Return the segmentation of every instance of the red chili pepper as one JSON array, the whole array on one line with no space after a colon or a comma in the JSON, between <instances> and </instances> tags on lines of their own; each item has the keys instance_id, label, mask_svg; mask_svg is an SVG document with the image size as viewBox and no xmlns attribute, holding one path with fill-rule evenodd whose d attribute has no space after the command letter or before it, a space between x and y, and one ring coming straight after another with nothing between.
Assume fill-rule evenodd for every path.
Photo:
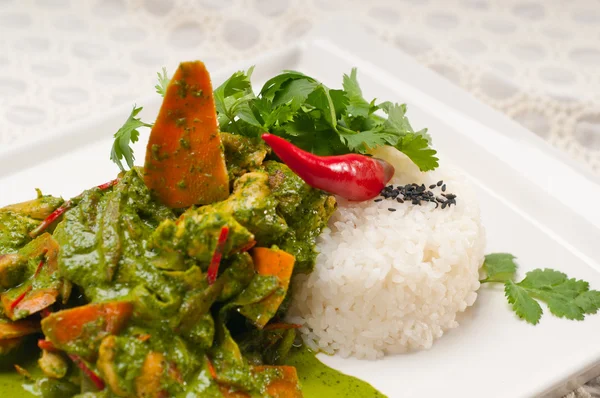
<instances>
[{"instance_id":1,"label":"red chili pepper","mask_svg":"<svg viewBox=\"0 0 600 398\"><path fill-rule=\"evenodd\" d=\"M60 217L68 210L72 207L72 200L68 200L54 211L50 215L44 219L40 225L39 225L29 233L30 237L33 238L37 237L55 221ZM101 190L105 190L115 185L120 179L116 179L100 185L96 187ZM81 194L74 198L75 199L80 198Z\"/></svg>"},{"instance_id":2,"label":"red chili pepper","mask_svg":"<svg viewBox=\"0 0 600 398\"><path fill-rule=\"evenodd\" d=\"M308 184L313 187L345 198L354 201L363 201L371 199L377 196L394 174L394 167L384 160L357 154L350 154L334 156L318 156L301 149L282 138L272 134L264 133L262 138L288 167Z\"/></svg>"},{"instance_id":3,"label":"red chili pepper","mask_svg":"<svg viewBox=\"0 0 600 398\"><path fill-rule=\"evenodd\" d=\"M81 369L84 374L86 374L95 385L98 390L103 390L105 387L103 380L93 371L89 368L85 362L78 356L73 354L69 354L69 356L74 363Z\"/></svg>"},{"instance_id":4,"label":"red chili pepper","mask_svg":"<svg viewBox=\"0 0 600 398\"><path fill-rule=\"evenodd\" d=\"M16 307L26 296L32 289L32 286L28 286L20 295L16 297L14 301L10 304L10 308L9 306L10 311L13 311Z\"/></svg>"},{"instance_id":5,"label":"red chili pepper","mask_svg":"<svg viewBox=\"0 0 600 398\"><path fill-rule=\"evenodd\" d=\"M269 324L264 327L263 330L267 331L272 330L280 330L297 329L301 327L302 325L297 324L283 323L272 323L274 324Z\"/></svg>"},{"instance_id":6,"label":"red chili pepper","mask_svg":"<svg viewBox=\"0 0 600 398\"><path fill-rule=\"evenodd\" d=\"M38 346L40 349L52 352L59 351L54 345L51 341L43 339L39 339L38 342Z\"/></svg>"},{"instance_id":7,"label":"red chili pepper","mask_svg":"<svg viewBox=\"0 0 600 398\"><path fill-rule=\"evenodd\" d=\"M211 361L207 357L207 362L209 373L210 373L212 378L215 379L217 378L217 375L213 365Z\"/></svg>"},{"instance_id":8,"label":"red chili pepper","mask_svg":"<svg viewBox=\"0 0 600 398\"><path fill-rule=\"evenodd\" d=\"M207 272L207 276L209 285L212 285L216 280L220 263L222 258L223 250L228 236L229 230L228 226L223 226L220 232L216 247L214 252L209 266Z\"/></svg>"},{"instance_id":9,"label":"red chili pepper","mask_svg":"<svg viewBox=\"0 0 600 398\"><path fill-rule=\"evenodd\" d=\"M43 257L40 261L33 276L33 278L36 278L45 263L45 258ZM45 249L42 254L42 256L45 256L48 250L46 249Z\"/></svg>"}]
</instances>

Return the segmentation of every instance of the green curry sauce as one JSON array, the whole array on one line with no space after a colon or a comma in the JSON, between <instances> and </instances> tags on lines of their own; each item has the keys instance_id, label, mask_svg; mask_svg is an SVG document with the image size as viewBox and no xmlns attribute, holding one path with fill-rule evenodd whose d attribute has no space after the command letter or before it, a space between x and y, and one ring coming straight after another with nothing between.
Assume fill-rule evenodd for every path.
<instances>
[{"instance_id":1,"label":"green curry sauce","mask_svg":"<svg viewBox=\"0 0 600 398\"><path fill-rule=\"evenodd\" d=\"M290 299L289 274L311 272L316 260L316 240L336 207L335 198L308 186L282 163L264 159L268 152L255 142L239 137L229 137L228 170L235 179L228 199L200 207L172 210L155 200L144 183L141 168L120 174L118 181L105 189L93 188L72 199L60 222L39 236L31 238L28 233L64 201L59 198L45 197L0 209L0 343L0 391L11 397L41 396L45 398L66 397L109 398L117 396L176 397L220 397L230 391L254 398L272 396L271 388L287 388L286 392L312 397L376 397L382 395L366 383L325 366L308 349L293 347L298 338L296 331L284 322ZM258 261L248 249L255 246L275 257L282 250L296 261L289 263L286 284L279 274L259 271ZM212 282L208 277L215 251L222 252L218 272ZM15 362L31 373L32 381L12 370ZM33 329L11 340L13 332L33 323ZM37 338L50 345L40 360ZM65 353L85 368L87 372L80 371ZM285 365L296 366L298 379ZM227 238L219 244L222 230L227 229ZM105 389L98 392L96 380L104 383ZM271 256L264 267L273 266ZM41 309L45 312L39 329Z\"/></svg>"},{"instance_id":2,"label":"green curry sauce","mask_svg":"<svg viewBox=\"0 0 600 398\"><path fill-rule=\"evenodd\" d=\"M323 397L334 398L344 398L348 397L363 398L386 397L367 383L354 377L346 375L325 365L317 359L314 353L304 346L300 348L293 348L284 364L296 367L300 381L302 392L305 398L319 398ZM39 389L28 382L24 378L10 369L3 369L0 373L0 389L7 397L22 398L39 396ZM28 359L18 362L27 369L34 369L37 353L30 352Z\"/></svg>"}]
</instances>

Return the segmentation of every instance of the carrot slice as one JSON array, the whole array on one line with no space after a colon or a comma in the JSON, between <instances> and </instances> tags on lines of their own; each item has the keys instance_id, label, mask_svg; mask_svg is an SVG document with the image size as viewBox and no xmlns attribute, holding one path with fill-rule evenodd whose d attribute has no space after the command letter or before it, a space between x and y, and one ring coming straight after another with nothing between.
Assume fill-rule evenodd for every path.
<instances>
[{"instance_id":1,"label":"carrot slice","mask_svg":"<svg viewBox=\"0 0 600 398\"><path fill-rule=\"evenodd\" d=\"M262 247L257 247L252 250L252 256L255 266L257 272L262 275L272 275L278 278L282 286L286 288L289 284L292 273L295 260L294 256L282 250Z\"/></svg>"},{"instance_id":2,"label":"carrot slice","mask_svg":"<svg viewBox=\"0 0 600 398\"><path fill-rule=\"evenodd\" d=\"M1 299L4 309L5 315L11 319L16 320L24 317L21 313L28 315L29 314L33 314L50 306L56 302L59 292L57 289L51 288L32 290L31 284L25 291L12 301L6 295L2 295Z\"/></svg>"},{"instance_id":3,"label":"carrot slice","mask_svg":"<svg viewBox=\"0 0 600 398\"><path fill-rule=\"evenodd\" d=\"M289 285L295 261L294 256L280 249L273 249L262 247L257 247L252 250L252 256L256 272L262 275L272 275L278 277L280 288L273 293L257 303L242 307L238 311L248 318L259 328L263 328L274 315L284 299Z\"/></svg>"},{"instance_id":4,"label":"carrot slice","mask_svg":"<svg viewBox=\"0 0 600 398\"><path fill-rule=\"evenodd\" d=\"M99 343L105 336L118 333L125 326L131 315L133 310L132 304L128 302L107 302L109 303L90 304L65 310L55 312L43 319L41 323L43 331L47 339L51 341L58 349L69 351L69 345L78 342L83 343L87 347L91 347Z\"/></svg>"},{"instance_id":5,"label":"carrot slice","mask_svg":"<svg viewBox=\"0 0 600 398\"><path fill-rule=\"evenodd\" d=\"M36 333L40 330L39 323L36 321L25 319L14 322L8 321L0 322L0 340L10 339Z\"/></svg>"},{"instance_id":6,"label":"carrot slice","mask_svg":"<svg viewBox=\"0 0 600 398\"><path fill-rule=\"evenodd\" d=\"M179 383L183 383L183 378L175 366L168 364L166 359L163 354L156 352L149 352L146 356L139 374L135 380L135 389L137 397L156 398L169 397L168 392L163 389L163 381L162 379L166 368L168 378Z\"/></svg>"},{"instance_id":7,"label":"carrot slice","mask_svg":"<svg viewBox=\"0 0 600 398\"><path fill-rule=\"evenodd\" d=\"M182 208L197 204L207 204L226 199L229 195L229 184L223 149L219 132L213 92L209 73L201 61L181 63L169 85L157 119L152 129L146 152L145 167L145 183L163 203L172 208Z\"/></svg>"},{"instance_id":8,"label":"carrot slice","mask_svg":"<svg viewBox=\"0 0 600 398\"><path fill-rule=\"evenodd\" d=\"M276 369L280 372L281 377L272 379L267 387L267 392L269 397L278 398L302 398L302 394L299 386L299 382L296 370L296 368L292 366L257 366L253 368L253 373L260 373L272 369Z\"/></svg>"}]
</instances>

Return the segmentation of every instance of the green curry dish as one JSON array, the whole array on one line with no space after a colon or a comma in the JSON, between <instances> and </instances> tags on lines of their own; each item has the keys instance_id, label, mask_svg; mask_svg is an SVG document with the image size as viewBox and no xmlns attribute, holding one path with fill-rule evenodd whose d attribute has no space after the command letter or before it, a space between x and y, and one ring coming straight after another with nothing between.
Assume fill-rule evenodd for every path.
<instances>
[{"instance_id":1,"label":"green curry dish","mask_svg":"<svg viewBox=\"0 0 600 398\"><path fill-rule=\"evenodd\" d=\"M268 183L268 175L263 172L250 172L237 179L234 184L234 190L228 199L197 209L202 213L229 213L241 224L254 234L258 246L268 246L287 231L288 227L284 219L278 214L277 209L278 201L272 196Z\"/></svg>"},{"instance_id":2,"label":"green curry dish","mask_svg":"<svg viewBox=\"0 0 600 398\"><path fill-rule=\"evenodd\" d=\"M16 251L31 240L28 234L32 230L39 224L39 221L33 219L9 210L0 211L0 255L17 252Z\"/></svg>"},{"instance_id":3,"label":"green curry dish","mask_svg":"<svg viewBox=\"0 0 600 398\"><path fill-rule=\"evenodd\" d=\"M148 240L161 221L174 218L173 212L153 201L138 171L134 169L124 174L120 180L110 191L102 192L97 189L86 191L82 196L77 206L66 213L64 219L57 227L54 235L61 248L59 256L59 269L62 275L80 287L88 299L93 302L123 298L131 296L139 311L150 320L172 314L179 307L181 287L177 278L155 266L158 255L148 248Z\"/></svg>"},{"instance_id":4,"label":"green curry dish","mask_svg":"<svg viewBox=\"0 0 600 398\"><path fill-rule=\"evenodd\" d=\"M248 172L257 170L262 164L265 158L270 153L270 149L262 139L246 137L230 133L222 132L221 137L224 148L225 157L230 181L234 181L237 178Z\"/></svg>"},{"instance_id":5,"label":"green curry dish","mask_svg":"<svg viewBox=\"0 0 600 398\"><path fill-rule=\"evenodd\" d=\"M50 195L43 195L41 191L37 190L38 195L36 199L6 206L0 209L0 212L7 211L19 214L23 216L28 217L34 220L42 221L43 220L64 203L64 199Z\"/></svg>"},{"instance_id":6,"label":"green curry dish","mask_svg":"<svg viewBox=\"0 0 600 398\"><path fill-rule=\"evenodd\" d=\"M204 212L200 209L191 209L185 212L177 221L169 220L163 221L149 239L149 247L172 253L183 253L199 262L205 271L216 248L221 229L226 225L229 229L229 235L223 252L230 255L248 246L254 239L254 235L239 223L231 214L224 212Z\"/></svg>"},{"instance_id":7,"label":"green curry dish","mask_svg":"<svg viewBox=\"0 0 600 398\"><path fill-rule=\"evenodd\" d=\"M263 166L269 177L268 182L273 196L278 202L278 211L284 217L289 228L275 243L283 250L295 256L296 262L294 272L299 273L311 272L314 266L317 253L315 247L317 238L327 223L337 206L335 198L309 186L299 177L295 174L284 164L273 161L266 161Z\"/></svg>"},{"instance_id":8,"label":"green curry dish","mask_svg":"<svg viewBox=\"0 0 600 398\"><path fill-rule=\"evenodd\" d=\"M31 240L29 234L33 229L39 225L41 221L47 217L64 202L62 198L59 198L48 195L42 195L38 189L38 197L32 200L6 206L0 209L0 255L15 252Z\"/></svg>"}]
</instances>

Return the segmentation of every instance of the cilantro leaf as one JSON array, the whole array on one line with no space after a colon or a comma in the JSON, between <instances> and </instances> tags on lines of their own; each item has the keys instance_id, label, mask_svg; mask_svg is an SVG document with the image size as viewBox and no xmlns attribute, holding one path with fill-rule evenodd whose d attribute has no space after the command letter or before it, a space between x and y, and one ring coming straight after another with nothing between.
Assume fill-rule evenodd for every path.
<instances>
[{"instance_id":1,"label":"cilantro leaf","mask_svg":"<svg viewBox=\"0 0 600 398\"><path fill-rule=\"evenodd\" d=\"M346 93L349 100L347 112L353 116L358 117L363 117L365 118L369 116L370 104L363 97L361 89L357 79L357 68L352 68L350 75L343 74L343 88Z\"/></svg>"},{"instance_id":2,"label":"cilantro leaf","mask_svg":"<svg viewBox=\"0 0 600 398\"><path fill-rule=\"evenodd\" d=\"M600 307L600 291L593 290L589 290L580 294L576 297L575 302L584 312L586 314L595 314Z\"/></svg>"},{"instance_id":3,"label":"cilantro leaf","mask_svg":"<svg viewBox=\"0 0 600 398\"><path fill-rule=\"evenodd\" d=\"M437 168L439 165L438 161L439 159L435 156L437 152L429 147L427 139L422 136L414 134L407 134L402 136L395 147L406 155L418 166L421 171L428 171Z\"/></svg>"},{"instance_id":4,"label":"cilantro leaf","mask_svg":"<svg viewBox=\"0 0 600 398\"><path fill-rule=\"evenodd\" d=\"M540 289L547 288L563 283L568 277L563 273L555 270L547 269L535 269L535 270L528 272L525 279L522 280L519 284L524 287L536 289Z\"/></svg>"},{"instance_id":5,"label":"cilantro leaf","mask_svg":"<svg viewBox=\"0 0 600 398\"><path fill-rule=\"evenodd\" d=\"M510 280L505 283L505 295L518 317L534 325L538 323L542 314L542 309L538 303L528 294L527 290L517 285L512 281Z\"/></svg>"},{"instance_id":6,"label":"cilantro leaf","mask_svg":"<svg viewBox=\"0 0 600 398\"><path fill-rule=\"evenodd\" d=\"M486 278L481 281L482 283L489 282L502 282L513 279L517 269L517 265L514 261L515 257L511 254L507 253L493 253L485 256L485 260L481 269L486 273Z\"/></svg>"},{"instance_id":7,"label":"cilantro leaf","mask_svg":"<svg viewBox=\"0 0 600 398\"><path fill-rule=\"evenodd\" d=\"M500 282L505 284L505 295L518 317L534 325L538 323L542 313L539 301L545 302L550 312L555 316L573 320L583 320L586 314L595 314L600 307L600 291L589 290L589 283L585 281L567 277L567 275L559 271L550 269L536 269L529 272L521 282L515 283L514 279L517 267L513 255L506 253L495 253L486 255L482 269L488 276L480 282Z\"/></svg>"},{"instance_id":8,"label":"cilantro leaf","mask_svg":"<svg viewBox=\"0 0 600 398\"><path fill-rule=\"evenodd\" d=\"M368 101L364 98L357 77L356 68L343 78L343 89L331 89L310 76L294 71L285 71L267 81L258 94L254 95L250 79L252 69L246 72L238 71L215 90L214 94L220 130L236 134L254 137L265 131L284 137L295 145L319 155L333 155L349 153L363 153L380 146L393 146L405 153L425 172L438 166L438 159L434 156L436 152L429 147L429 137L424 129L415 133L406 117L406 106L387 102L377 105L375 99ZM377 114L381 109L388 117Z\"/></svg>"},{"instance_id":9,"label":"cilantro leaf","mask_svg":"<svg viewBox=\"0 0 600 398\"><path fill-rule=\"evenodd\" d=\"M558 317L562 317L573 320L584 320L584 311L577 305L575 301L564 298L559 296L556 296L551 298L546 302L551 313Z\"/></svg>"},{"instance_id":10,"label":"cilantro leaf","mask_svg":"<svg viewBox=\"0 0 600 398\"><path fill-rule=\"evenodd\" d=\"M133 110L124 124L114 135L115 139L111 151L110 159L117 164L121 171L126 171L121 160L124 158L129 168L133 168L135 159L133 150L130 146L130 143L134 143L138 141L139 137L139 133L137 129L141 127L152 127L152 125L142 122L139 118L135 118L143 108L134 106Z\"/></svg>"},{"instance_id":11,"label":"cilantro leaf","mask_svg":"<svg viewBox=\"0 0 600 398\"><path fill-rule=\"evenodd\" d=\"M161 72L157 72L158 82L157 86L156 84L155 86L156 92L162 96L163 98L166 94L167 88L170 81L170 79L167 75L167 71L165 67L163 67L162 70L162 75Z\"/></svg>"},{"instance_id":12,"label":"cilantro leaf","mask_svg":"<svg viewBox=\"0 0 600 398\"><path fill-rule=\"evenodd\" d=\"M384 144L385 141L376 131L372 130L357 132L348 131L347 129L341 129L341 137L343 141L348 147L351 150L356 152L363 153L367 152L369 149L373 149Z\"/></svg>"},{"instance_id":13,"label":"cilantro leaf","mask_svg":"<svg viewBox=\"0 0 600 398\"><path fill-rule=\"evenodd\" d=\"M318 84L313 81L306 79L294 79L286 87L278 92L274 98L272 104L274 108L285 104L289 105L292 111L296 111L305 102L311 92L312 93L317 88Z\"/></svg>"},{"instance_id":14,"label":"cilantro leaf","mask_svg":"<svg viewBox=\"0 0 600 398\"><path fill-rule=\"evenodd\" d=\"M268 80L263 86L260 92L260 97L265 98L272 103L277 93L285 83L291 80L300 79L306 79L315 82L317 81L311 78L300 72L294 71L284 71L284 72Z\"/></svg>"}]
</instances>

